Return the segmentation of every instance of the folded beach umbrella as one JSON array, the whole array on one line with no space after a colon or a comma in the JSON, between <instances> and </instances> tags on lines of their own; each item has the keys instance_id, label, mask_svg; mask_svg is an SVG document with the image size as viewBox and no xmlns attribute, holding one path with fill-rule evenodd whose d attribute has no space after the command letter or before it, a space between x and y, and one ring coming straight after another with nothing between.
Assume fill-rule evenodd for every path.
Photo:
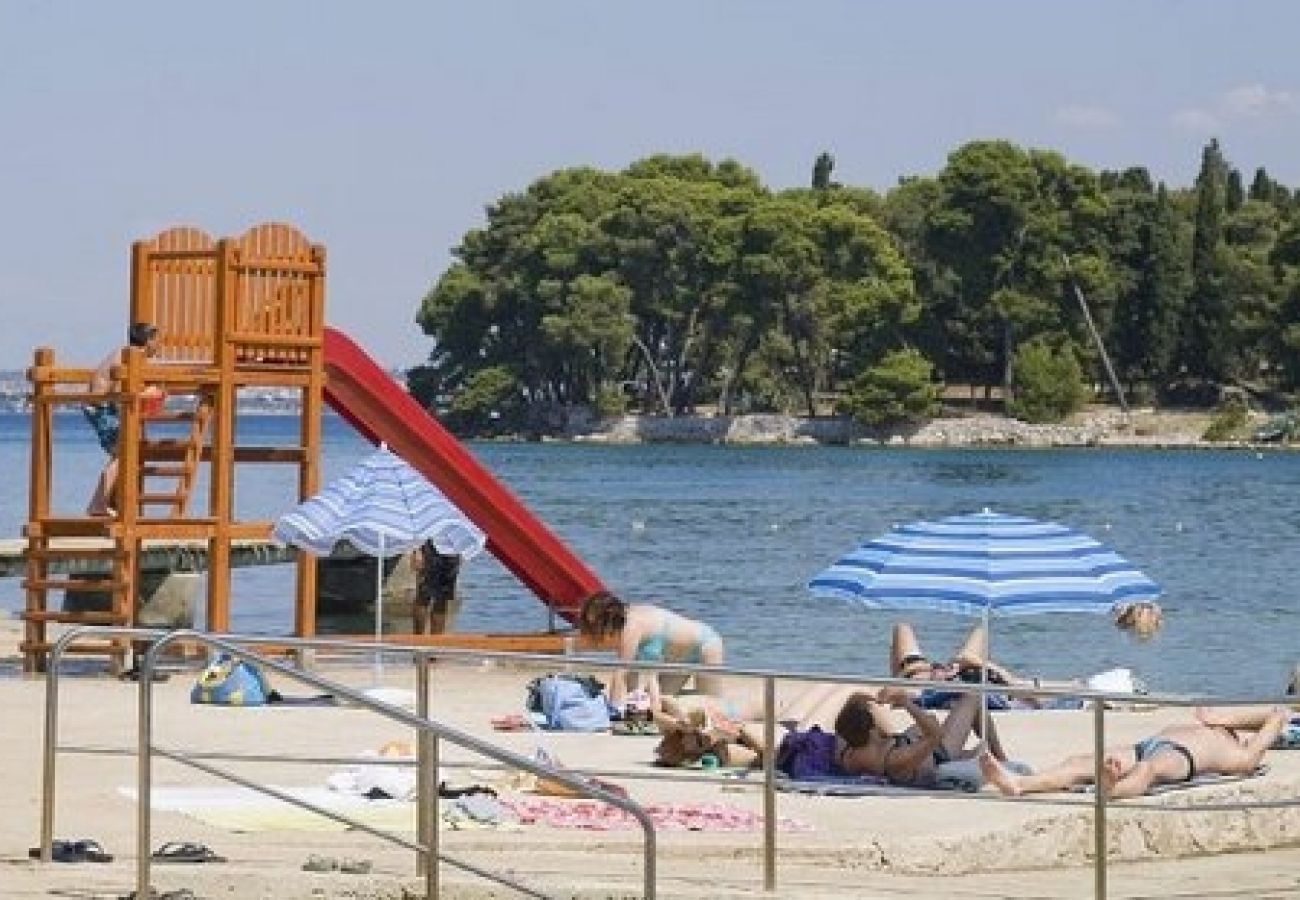
<instances>
[{"instance_id":1,"label":"folded beach umbrella","mask_svg":"<svg viewBox=\"0 0 1300 900\"><path fill-rule=\"evenodd\" d=\"M363 553L382 559L409 551L431 540L439 553L470 558L484 549L486 535L432 484L405 461L382 447L277 521L272 532L274 539L320 555L328 555L340 541L346 541ZM377 566L376 603L376 639L382 638L382 587L383 563Z\"/></svg>"}]
</instances>

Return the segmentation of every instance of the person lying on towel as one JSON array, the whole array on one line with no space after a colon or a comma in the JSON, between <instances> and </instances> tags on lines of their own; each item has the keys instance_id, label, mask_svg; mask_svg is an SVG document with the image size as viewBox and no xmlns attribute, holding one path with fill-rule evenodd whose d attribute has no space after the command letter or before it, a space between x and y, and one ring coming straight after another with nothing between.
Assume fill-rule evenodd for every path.
<instances>
[{"instance_id":1,"label":"person lying on towel","mask_svg":"<svg viewBox=\"0 0 1300 900\"><path fill-rule=\"evenodd\" d=\"M1287 721L1286 711L1282 708L1234 707L1226 708L1197 708L1194 712L1197 722L1170 725L1138 743L1112 746L1106 749L1099 788L1110 798L1125 798L1143 795L1156 785L1184 783L1203 775L1247 775L1253 773ZM1027 776L1010 772L989 754L981 754L979 762L984 777L1006 795L1059 791L1094 782L1096 774L1094 754L1075 754L1048 768Z\"/></svg>"}]
</instances>

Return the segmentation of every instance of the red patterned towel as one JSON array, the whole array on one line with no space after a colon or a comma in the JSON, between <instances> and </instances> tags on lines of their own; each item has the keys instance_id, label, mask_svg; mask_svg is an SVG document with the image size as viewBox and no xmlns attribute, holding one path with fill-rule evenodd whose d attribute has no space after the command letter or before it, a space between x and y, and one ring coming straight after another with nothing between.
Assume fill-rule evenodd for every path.
<instances>
[{"instance_id":1,"label":"red patterned towel","mask_svg":"<svg viewBox=\"0 0 1300 900\"><path fill-rule=\"evenodd\" d=\"M591 800L558 800L543 798L511 798L500 801L523 823L545 825L557 828L597 830L601 831L634 829L639 827L637 819L621 809ZM667 831L754 832L762 828L763 818L760 814L736 807L717 804L652 804L644 807L657 829ZM778 821L778 830L785 832L805 832L813 830L810 824L782 816Z\"/></svg>"}]
</instances>

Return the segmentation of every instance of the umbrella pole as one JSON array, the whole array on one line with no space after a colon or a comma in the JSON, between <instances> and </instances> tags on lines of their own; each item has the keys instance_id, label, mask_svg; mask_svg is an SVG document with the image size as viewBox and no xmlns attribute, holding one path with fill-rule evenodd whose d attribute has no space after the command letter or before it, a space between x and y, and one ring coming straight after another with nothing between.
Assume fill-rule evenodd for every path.
<instances>
[{"instance_id":1,"label":"umbrella pole","mask_svg":"<svg viewBox=\"0 0 1300 900\"><path fill-rule=\"evenodd\" d=\"M380 552L376 562L375 632L375 641L378 646L382 645L383 619L383 571L385 556L385 533L380 529L379 538L379 548ZM381 650L376 650L374 665L374 673L376 684L382 683L383 677L383 654Z\"/></svg>"},{"instance_id":2,"label":"umbrella pole","mask_svg":"<svg viewBox=\"0 0 1300 900\"><path fill-rule=\"evenodd\" d=\"M991 642L990 615L990 606L985 604L982 617L984 637L984 647L982 656L981 675L981 687L986 688L990 680ZM987 694L981 693L980 700L980 737L981 745L985 750L989 750L988 731L988 705Z\"/></svg>"}]
</instances>

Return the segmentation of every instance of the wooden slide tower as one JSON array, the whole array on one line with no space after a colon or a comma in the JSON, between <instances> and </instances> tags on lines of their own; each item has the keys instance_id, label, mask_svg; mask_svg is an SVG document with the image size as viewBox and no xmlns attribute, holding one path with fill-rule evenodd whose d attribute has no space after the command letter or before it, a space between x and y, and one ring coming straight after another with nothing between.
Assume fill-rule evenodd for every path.
<instances>
[{"instance_id":1,"label":"wooden slide tower","mask_svg":"<svg viewBox=\"0 0 1300 900\"><path fill-rule=\"evenodd\" d=\"M92 369L60 367L51 348L38 348L28 376L32 386L32 433L23 644L25 671L42 671L51 643L49 623L132 625L137 619L142 549L147 541L200 541L207 550L206 624L209 631L229 631L232 541L269 538L272 522L236 520L234 498L236 467L247 462L296 466L299 499L312 495L318 487L324 377L323 363L325 251L288 224L270 223L255 226L239 237L216 240L194 228L172 228L132 246L129 322L149 322L159 329L159 354L147 359L140 349L128 349L116 373L117 390L107 395L90 392ZM117 403L121 419L116 507L113 517L92 517L52 511L55 412L103 402ZM240 391L253 388L290 388L300 392L300 427L296 446L240 446L234 423ZM316 633L316 569L311 556L298 557L294 634L304 636ZM106 609L83 611L50 608L50 592L94 594L110 598ZM79 652L106 655L120 670L130 644L117 640L73 645ZM186 397L160 413L149 408L144 393L149 384L163 388L170 397ZM191 503L191 496L206 466L207 503Z\"/></svg>"}]
</instances>

